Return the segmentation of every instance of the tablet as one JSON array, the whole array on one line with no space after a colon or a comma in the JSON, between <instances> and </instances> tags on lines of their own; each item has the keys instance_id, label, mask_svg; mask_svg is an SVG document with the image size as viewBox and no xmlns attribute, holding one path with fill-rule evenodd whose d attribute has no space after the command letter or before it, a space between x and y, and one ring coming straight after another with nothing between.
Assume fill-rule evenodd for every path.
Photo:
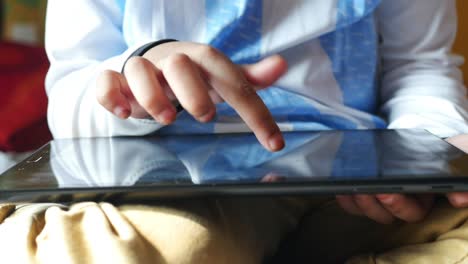
<instances>
[{"instance_id":1,"label":"tablet","mask_svg":"<svg viewBox=\"0 0 468 264\"><path fill-rule=\"evenodd\" d=\"M204 196L282 195L376 193L407 193L468 191L468 155L424 130L350 130L342 131L284 132L286 146L282 151L273 153L267 151L258 143L254 135L249 133L227 134L130 137L71 139L54 140L0 176L0 201L24 201L28 202L98 200L133 200Z\"/></svg>"}]
</instances>

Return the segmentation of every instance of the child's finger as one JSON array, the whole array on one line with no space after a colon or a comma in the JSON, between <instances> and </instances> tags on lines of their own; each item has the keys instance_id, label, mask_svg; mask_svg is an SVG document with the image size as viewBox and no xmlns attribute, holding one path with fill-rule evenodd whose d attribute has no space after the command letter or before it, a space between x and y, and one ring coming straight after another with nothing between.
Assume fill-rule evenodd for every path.
<instances>
[{"instance_id":1,"label":"child's finger","mask_svg":"<svg viewBox=\"0 0 468 264\"><path fill-rule=\"evenodd\" d=\"M122 92L127 84L124 76L117 72L109 70L106 70L100 74L97 80L96 96L99 103L105 108L109 111L113 113L120 118L125 119L129 117L131 113L131 108L128 100Z\"/></svg>"},{"instance_id":2,"label":"child's finger","mask_svg":"<svg viewBox=\"0 0 468 264\"><path fill-rule=\"evenodd\" d=\"M364 214L361 209L357 206L353 198L353 196L349 195L337 195L336 198L337 203L341 206L340 207L350 214L362 216Z\"/></svg>"},{"instance_id":3,"label":"child's finger","mask_svg":"<svg viewBox=\"0 0 468 264\"><path fill-rule=\"evenodd\" d=\"M430 207L432 203L432 196L422 197L421 196L421 200L418 200L414 197L402 194L381 194L376 196L378 200L384 207L388 211L393 215L405 221L410 222L416 222L422 220L426 216L429 211Z\"/></svg>"},{"instance_id":4,"label":"child's finger","mask_svg":"<svg viewBox=\"0 0 468 264\"><path fill-rule=\"evenodd\" d=\"M226 57L214 48L206 47L196 56L197 62L207 75L208 81L211 85L226 102L234 108L247 125L255 134L258 139L262 144L266 148L272 151L276 151L281 150L284 146L284 140L280 131L271 114L263 102L257 94L255 89L246 79L241 70Z\"/></svg>"},{"instance_id":5,"label":"child's finger","mask_svg":"<svg viewBox=\"0 0 468 264\"><path fill-rule=\"evenodd\" d=\"M458 148L466 153L468 153L468 134L459 134L461 135L454 136L446 139L447 142Z\"/></svg>"},{"instance_id":6,"label":"child's finger","mask_svg":"<svg viewBox=\"0 0 468 264\"><path fill-rule=\"evenodd\" d=\"M453 206L457 208L464 208L468 207L468 193L450 193L446 195L449 201L452 205Z\"/></svg>"},{"instance_id":7,"label":"child's finger","mask_svg":"<svg viewBox=\"0 0 468 264\"><path fill-rule=\"evenodd\" d=\"M181 105L194 117L201 122L208 122L214 117L216 110L208 92L211 89L205 80L203 80L197 67L187 55L179 53L170 55L156 64L162 72L165 79Z\"/></svg>"},{"instance_id":8,"label":"child's finger","mask_svg":"<svg viewBox=\"0 0 468 264\"><path fill-rule=\"evenodd\" d=\"M388 224L392 223L395 219L393 215L382 206L374 195L360 194L354 196L354 200L356 204L365 215L370 218L377 222L384 224Z\"/></svg>"},{"instance_id":9,"label":"child's finger","mask_svg":"<svg viewBox=\"0 0 468 264\"><path fill-rule=\"evenodd\" d=\"M256 63L247 65L243 65L241 68L244 74L248 81L254 85L258 89L262 89L270 86L274 84L287 70L287 63L285 59L278 55L274 55L266 58Z\"/></svg>"},{"instance_id":10,"label":"child's finger","mask_svg":"<svg viewBox=\"0 0 468 264\"><path fill-rule=\"evenodd\" d=\"M159 70L148 60L142 57L133 57L127 61L124 71L127 81L135 99L142 108L159 123L166 124L172 123L176 117L176 110L165 93L157 77Z\"/></svg>"}]
</instances>

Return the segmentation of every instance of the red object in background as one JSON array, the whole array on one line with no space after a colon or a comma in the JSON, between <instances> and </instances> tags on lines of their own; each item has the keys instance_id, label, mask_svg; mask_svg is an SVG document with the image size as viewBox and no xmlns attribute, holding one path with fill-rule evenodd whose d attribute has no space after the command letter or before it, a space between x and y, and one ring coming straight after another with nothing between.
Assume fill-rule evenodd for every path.
<instances>
[{"instance_id":1,"label":"red object in background","mask_svg":"<svg viewBox=\"0 0 468 264\"><path fill-rule=\"evenodd\" d=\"M0 151L10 151L21 152L35 149L45 143L52 138L47 125L46 113L47 109L47 99L44 86L44 82L47 71L49 67L49 63L43 48L26 46L17 44L7 43L0 42Z\"/></svg>"}]
</instances>

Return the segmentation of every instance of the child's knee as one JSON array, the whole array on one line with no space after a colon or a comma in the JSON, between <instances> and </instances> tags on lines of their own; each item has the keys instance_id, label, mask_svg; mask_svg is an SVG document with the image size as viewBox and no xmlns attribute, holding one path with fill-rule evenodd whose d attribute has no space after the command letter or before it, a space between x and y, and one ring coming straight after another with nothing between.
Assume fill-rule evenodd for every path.
<instances>
[{"instance_id":1,"label":"child's knee","mask_svg":"<svg viewBox=\"0 0 468 264\"><path fill-rule=\"evenodd\" d=\"M189 212L170 209L165 207L147 206L126 206L121 208L123 214L135 228L137 232L147 239L168 263L257 263L261 262L262 254L261 250L257 251L251 248L245 246L246 242L241 239L249 236L249 234L236 234L230 231L235 229L227 227L216 218L212 219L206 219L206 215L202 216Z\"/></svg>"}]
</instances>

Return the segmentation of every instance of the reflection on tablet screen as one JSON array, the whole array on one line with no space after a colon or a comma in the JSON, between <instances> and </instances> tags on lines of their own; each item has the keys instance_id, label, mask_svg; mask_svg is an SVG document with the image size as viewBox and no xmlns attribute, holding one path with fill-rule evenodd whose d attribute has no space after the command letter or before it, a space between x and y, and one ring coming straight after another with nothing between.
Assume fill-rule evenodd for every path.
<instances>
[{"instance_id":1,"label":"reflection on tablet screen","mask_svg":"<svg viewBox=\"0 0 468 264\"><path fill-rule=\"evenodd\" d=\"M140 138L129 137L67 140L56 140L51 143L49 161L45 159L42 165L27 166L8 172L0 178L0 188L50 188L59 187L66 188L145 185L180 184L220 184L260 182L338 180L370 179L404 177L459 176L463 173L454 161L460 158L467 159L464 154L443 141L424 131L406 130L393 131L389 130L380 131L349 131L299 132L285 133L286 148L280 152L272 153L265 150L257 141L253 134L202 135L184 136L159 136Z\"/></svg>"}]
</instances>

